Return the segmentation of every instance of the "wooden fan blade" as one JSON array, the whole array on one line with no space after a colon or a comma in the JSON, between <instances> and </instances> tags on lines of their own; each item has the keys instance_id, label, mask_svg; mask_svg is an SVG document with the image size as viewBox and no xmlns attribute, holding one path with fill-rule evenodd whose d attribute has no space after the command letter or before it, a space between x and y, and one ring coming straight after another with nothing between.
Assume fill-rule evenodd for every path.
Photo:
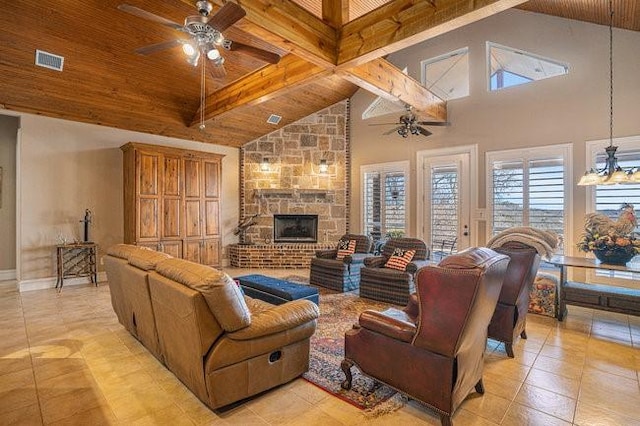
<instances>
[{"instance_id":1,"label":"wooden fan blade","mask_svg":"<svg viewBox=\"0 0 640 426\"><path fill-rule=\"evenodd\" d=\"M278 54L265 50L252 46L237 42L231 42L227 50L234 51L244 53L255 58L266 62L272 64L277 64L281 58Z\"/></svg>"},{"instance_id":2,"label":"wooden fan blade","mask_svg":"<svg viewBox=\"0 0 640 426\"><path fill-rule=\"evenodd\" d=\"M417 126L417 129L419 133L425 136L429 136L433 133L424 128L419 126Z\"/></svg>"},{"instance_id":3,"label":"wooden fan blade","mask_svg":"<svg viewBox=\"0 0 640 426\"><path fill-rule=\"evenodd\" d=\"M209 65L208 70L209 72L211 77L215 79L224 78L226 75L226 71L224 65L217 65L210 61L209 60L210 67Z\"/></svg>"},{"instance_id":4,"label":"wooden fan blade","mask_svg":"<svg viewBox=\"0 0 640 426\"><path fill-rule=\"evenodd\" d=\"M128 4L121 4L116 7L120 10L138 17L159 23L166 26L182 31L183 30L183 26L172 21L139 8Z\"/></svg>"},{"instance_id":5,"label":"wooden fan blade","mask_svg":"<svg viewBox=\"0 0 640 426\"><path fill-rule=\"evenodd\" d=\"M136 49L135 50L136 53L142 55L147 55L155 53L160 51L178 46L184 43L180 40L173 40L169 41L162 42L150 45Z\"/></svg>"},{"instance_id":6,"label":"wooden fan blade","mask_svg":"<svg viewBox=\"0 0 640 426\"><path fill-rule=\"evenodd\" d=\"M227 2L212 16L208 22L209 25L221 33L246 15L245 9L236 4L231 2Z\"/></svg>"},{"instance_id":7,"label":"wooden fan blade","mask_svg":"<svg viewBox=\"0 0 640 426\"><path fill-rule=\"evenodd\" d=\"M405 126L401 126L397 127L382 134L385 135L389 135L395 132L397 132Z\"/></svg>"},{"instance_id":8,"label":"wooden fan blade","mask_svg":"<svg viewBox=\"0 0 640 426\"><path fill-rule=\"evenodd\" d=\"M383 126L396 125L400 124L396 122L395 122L393 123L372 123L367 125L372 126L380 126L385 125Z\"/></svg>"},{"instance_id":9,"label":"wooden fan blade","mask_svg":"<svg viewBox=\"0 0 640 426\"><path fill-rule=\"evenodd\" d=\"M451 123L449 122L428 121L420 121L415 124L423 125L438 126L450 126Z\"/></svg>"}]
</instances>

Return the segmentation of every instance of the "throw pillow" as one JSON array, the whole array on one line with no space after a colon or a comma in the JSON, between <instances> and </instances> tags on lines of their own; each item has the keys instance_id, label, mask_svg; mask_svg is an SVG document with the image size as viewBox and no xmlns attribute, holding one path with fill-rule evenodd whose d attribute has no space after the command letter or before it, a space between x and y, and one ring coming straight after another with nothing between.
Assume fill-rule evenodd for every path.
<instances>
[{"instance_id":1,"label":"throw pillow","mask_svg":"<svg viewBox=\"0 0 640 426\"><path fill-rule=\"evenodd\" d=\"M402 271L405 271L407 266L413 258L416 252L415 250L407 250L399 248L395 248L393 252L391 257L386 261L385 267Z\"/></svg>"},{"instance_id":2,"label":"throw pillow","mask_svg":"<svg viewBox=\"0 0 640 426\"><path fill-rule=\"evenodd\" d=\"M356 240L340 240L338 244L338 249L336 259L341 261L345 256L353 254L355 252L356 244Z\"/></svg>"}]
</instances>

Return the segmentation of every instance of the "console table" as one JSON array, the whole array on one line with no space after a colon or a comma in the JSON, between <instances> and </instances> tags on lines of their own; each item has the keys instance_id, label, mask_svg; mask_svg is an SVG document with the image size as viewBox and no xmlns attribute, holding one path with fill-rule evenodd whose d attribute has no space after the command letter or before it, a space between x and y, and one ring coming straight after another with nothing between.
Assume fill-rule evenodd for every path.
<instances>
[{"instance_id":1,"label":"console table","mask_svg":"<svg viewBox=\"0 0 640 426\"><path fill-rule=\"evenodd\" d=\"M566 315L566 308L567 304L626 314L640 316L640 290L609 285L580 283L567 281L567 267L608 270L640 273L640 262L631 262L626 265L616 265L606 264L594 259L566 256L555 256L548 262L560 268L560 285L557 291L556 304L557 320L562 321Z\"/></svg>"},{"instance_id":2,"label":"console table","mask_svg":"<svg viewBox=\"0 0 640 426\"><path fill-rule=\"evenodd\" d=\"M97 248L96 243L86 242L84 243L74 243L58 245L56 248L57 254L57 278L56 287L60 292L64 284L64 279L72 277L89 277L91 281L97 286L96 253Z\"/></svg>"}]
</instances>

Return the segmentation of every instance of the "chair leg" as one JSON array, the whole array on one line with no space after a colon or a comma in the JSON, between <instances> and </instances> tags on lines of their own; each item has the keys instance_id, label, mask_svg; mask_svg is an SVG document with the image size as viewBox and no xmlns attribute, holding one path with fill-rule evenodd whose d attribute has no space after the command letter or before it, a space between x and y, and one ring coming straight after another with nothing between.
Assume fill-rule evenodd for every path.
<instances>
[{"instance_id":1,"label":"chair leg","mask_svg":"<svg viewBox=\"0 0 640 426\"><path fill-rule=\"evenodd\" d=\"M526 331L527 330L523 329L520 335L522 339L527 339L527 336Z\"/></svg>"},{"instance_id":2,"label":"chair leg","mask_svg":"<svg viewBox=\"0 0 640 426\"><path fill-rule=\"evenodd\" d=\"M512 343L505 343L505 349L507 354L510 358L514 358L514 354L513 350Z\"/></svg>"},{"instance_id":3,"label":"chair leg","mask_svg":"<svg viewBox=\"0 0 640 426\"><path fill-rule=\"evenodd\" d=\"M482 377L475 386L476 393L483 394L485 393L484 385L483 384Z\"/></svg>"},{"instance_id":4,"label":"chair leg","mask_svg":"<svg viewBox=\"0 0 640 426\"><path fill-rule=\"evenodd\" d=\"M351 389L352 383L352 377L351 368L354 364L353 362L347 359L344 359L341 363L341 368L343 371L346 377L346 379L341 383L341 387L346 390L347 390Z\"/></svg>"},{"instance_id":5,"label":"chair leg","mask_svg":"<svg viewBox=\"0 0 640 426\"><path fill-rule=\"evenodd\" d=\"M444 426L452 426L451 417L450 415L445 414L441 414L440 417L441 425Z\"/></svg>"}]
</instances>

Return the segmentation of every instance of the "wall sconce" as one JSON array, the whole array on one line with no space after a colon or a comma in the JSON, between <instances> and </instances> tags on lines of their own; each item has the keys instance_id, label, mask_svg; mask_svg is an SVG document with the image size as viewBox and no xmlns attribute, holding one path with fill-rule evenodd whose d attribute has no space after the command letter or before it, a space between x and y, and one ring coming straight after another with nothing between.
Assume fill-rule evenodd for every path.
<instances>
[{"instance_id":1,"label":"wall sconce","mask_svg":"<svg viewBox=\"0 0 640 426\"><path fill-rule=\"evenodd\" d=\"M264 172L266 172L270 171L270 164L268 158L264 157L263 157L261 162L260 163L260 170Z\"/></svg>"},{"instance_id":2,"label":"wall sconce","mask_svg":"<svg viewBox=\"0 0 640 426\"><path fill-rule=\"evenodd\" d=\"M328 164L326 159L321 159L319 165L319 172L322 174L326 174L328 171Z\"/></svg>"}]
</instances>

